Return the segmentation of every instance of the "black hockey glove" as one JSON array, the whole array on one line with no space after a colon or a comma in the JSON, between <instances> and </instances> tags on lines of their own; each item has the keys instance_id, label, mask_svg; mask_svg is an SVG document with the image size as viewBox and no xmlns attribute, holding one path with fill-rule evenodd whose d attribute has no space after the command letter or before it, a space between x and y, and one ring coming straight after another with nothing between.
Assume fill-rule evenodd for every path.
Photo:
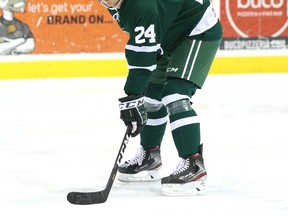
<instances>
[{"instance_id":1,"label":"black hockey glove","mask_svg":"<svg viewBox=\"0 0 288 216\"><path fill-rule=\"evenodd\" d=\"M120 117L124 122L126 126L130 127L131 131L131 136L134 137L138 135L141 132L147 121L147 111L144 105L144 97L141 95L136 96L132 95L125 97L119 99L120 103L119 105L120 111Z\"/></svg>"}]
</instances>

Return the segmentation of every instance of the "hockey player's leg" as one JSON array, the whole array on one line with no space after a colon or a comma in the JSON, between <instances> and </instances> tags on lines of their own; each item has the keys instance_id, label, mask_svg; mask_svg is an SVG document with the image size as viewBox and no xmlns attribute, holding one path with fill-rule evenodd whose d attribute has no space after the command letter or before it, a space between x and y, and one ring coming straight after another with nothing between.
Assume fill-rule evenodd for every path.
<instances>
[{"instance_id":1,"label":"hockey player's leg","mask_svg":"<svg viewBox=\"0 0 288 216\"><path fill-rule=\"evenodd\" d=\"M198 88L202 88L207 76L219 46L221 40L213 41L203 41L192 39L186 39L172 52L168 68L175 68L172 73L167 73L167 83L163 91L163 99L162 101L167 108L169 116L172 134L181 161L174 172L169 176L162 179L162 190L164 194L171 195L191 195L205 192L205 182L207 175L203 162L202 147L200 147L200 123L194 110L189 100L195 93Z\"/></svg>"},{"instance_id":2,"label":"hockey player's leg","mask_svg":"<svg viewBox=\"0 0 288 216\"><path fill-rule=\"evenodd\" d=\"M161 180L160 171L162 164L160 151L160 147L165 131L168 118L166 109L158 98L161 98L162 85L150 83L148 87L146 97L148 104L148 120L143 130L140 134L140 141L141 147L138 151L134 158L128 160L123 164L119 166L118 180L125 182L152 181Z\"/></svg>"},{"instance_id":3,"label":"hockey player's leg","mask_svg":"<svg viewBox=\"0 0 288 216\"><path fill-rule=\"evenodd\" d=\"M169 78L164 89L164 93L163 102L167 109L169 116L172 134L179 156L181 160L174 172L172 172L169 176L162 178L161 182L162 188L162 192L167 195L190 195L202 193L205 191L205 182L207 175L206 170L204 166L202 154L202 148L200 145L200 123L196 113L192 107L189 98L196 92L197 86L191 82L185 80Z\"/></svg>"},{"instance_id":4,"label":"hockey player's leg","mask_svg":"<svg viewBox=\"0 0 288 216\"><path fill-rule=\"evenodd\" d=\"M148 120L143 130L140 134L140 143L141 147L135 157L127 161L119 167L118 179L125 182L142 181L153 181L161 179L160 173L160 169L162 165L161 155L160 150L161 143L165 132L166 126L168 120L166 108L162 103L162 91L163 87L166 82L166 67L169 62L169 58L164 55L158 57L157 68L153 73L148 86L147 87L145 95L145 103L148 113Z\"/></svg>"}]
</instances>

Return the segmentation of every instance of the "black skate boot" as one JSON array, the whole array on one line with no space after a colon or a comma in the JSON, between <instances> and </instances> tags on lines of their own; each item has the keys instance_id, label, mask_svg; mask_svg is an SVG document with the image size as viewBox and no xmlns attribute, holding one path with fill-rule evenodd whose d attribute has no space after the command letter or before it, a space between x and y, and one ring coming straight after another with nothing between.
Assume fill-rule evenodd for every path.
<instances>
[{"instance_id":1,"label":"black skate boot","mask_svg":"<svg viewBox=\"0 0 288 216\"><path fill-rule=\"evenodd\" d=\"M128 182L151 181L156 181L161 179L159 171L162 165L162 163L160 153L160 147L155 147L157 148L143 150L145 149L141 148L140 148L134 158L125 162L125 163L119 166L118 181Z\"/></svg>"},{"instance_id":2,"label":"black skate boot","mask_svg":"<svg viewBox=\"0 0 288 216\"><path fill-rule=\"evenodd\" d=\"M204 166L203 159L202 155L200 153L202 153L202 146L199 154L181 160L176 169L170 176L161 179L162 190L163 194L175 196L176 195L196 195L205 193L206 189L205 187L205 183L207 176L206 170Z\"/></svg>"}]
</instances>

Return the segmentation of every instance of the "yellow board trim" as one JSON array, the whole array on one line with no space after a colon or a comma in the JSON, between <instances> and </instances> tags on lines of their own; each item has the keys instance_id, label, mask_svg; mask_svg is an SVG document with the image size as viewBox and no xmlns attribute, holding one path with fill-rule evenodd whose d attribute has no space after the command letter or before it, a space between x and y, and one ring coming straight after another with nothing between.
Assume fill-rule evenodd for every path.
<instances>
[{"instance_id":1,"label":"yellow board trim","mask_svg":"<svg viewBox=\"0 0 288 216\"><path fill-rule=\"evenodd\" d=\"M211 70L211 73L216 74L225 74L258 73L279 73L288 72L288 56L253 56L249 57L217 57L213 63Z\"/></svg>"},{"instance_id":2,"label":"yellow board trim","mask_svg":"<svg viewBox=\"0 0 288 216\"><path fill-rule=\"evenodd\" d=\"M128 72L127 64L125 59L104 59L100 60L54 60L40 61L0 62L0 79L14 79L37 78L57 78L80 77L100 77L123 76L127 76L127 70ZM211 69L210 74L214 74L261 73L277 73L288 72L288 56L252 56L250 57L216 57Z\"/></svg>"},{"instance_id":3,"label":"yellow board trim","mask_svg":"<svg viewBox=\"0 0 288 216\"><path fill-rule=\"evenodd\" d=\"M111 59L113 60L72 60L42 61L35 61L13 62L0 62L0 79L12 79L35 78L54 78L77 77L87 77L94 76L98 77L105 76L124 76L127 72L127 64L125 60Z\"/></svg>"}]
</instances>

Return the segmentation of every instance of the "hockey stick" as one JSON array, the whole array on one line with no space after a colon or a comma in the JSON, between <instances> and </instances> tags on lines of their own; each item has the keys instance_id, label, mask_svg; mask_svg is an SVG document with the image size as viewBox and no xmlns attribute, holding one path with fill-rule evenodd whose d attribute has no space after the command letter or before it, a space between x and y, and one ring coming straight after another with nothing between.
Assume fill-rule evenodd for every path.
<instances>
[{"instance_id":1,"label":"hockey stick","mask_svg":"<svg viewBox=\"0 0 288 216\"><path fill-rule=\"evenodd\" d=\"M103 203L107 200L118 170L119 164L120 164L123 157L124 152L129 141L130 135L130 129L128 126L125 134L118 153L112 170L109 178L105 188L104 190L92 192L72 192L68 193L67 198L68 201L72 204L86 205Z\"/></svg>"}]
</instances>

